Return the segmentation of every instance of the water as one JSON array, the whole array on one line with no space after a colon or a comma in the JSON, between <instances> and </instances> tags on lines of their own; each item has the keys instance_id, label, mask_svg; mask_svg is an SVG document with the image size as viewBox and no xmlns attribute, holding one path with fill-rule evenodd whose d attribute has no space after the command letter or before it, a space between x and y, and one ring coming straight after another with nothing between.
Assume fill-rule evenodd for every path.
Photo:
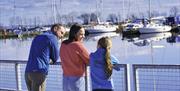
<instances>
[{"instance_id":1,"label":"water","mask_svg":"<svg viewBox=\"0 0 180 91\"><path fill-rule=\"evenodd\" d=\"M172 34L166 33L161 34L143 35L138 36L140 37L130 38L121 38L123 37L119 34L113 33L107 33L105 34L101 34L91 35L87 36L84 42L85 45L89 51L89 52L93 52L96 50L97 40L101 37L106 35L108 36L112 36L112 40L113 46L111 50L111 53L117 57L120 61L120 63L131 64L180 64L180 40L179 36L176 36L175 41L175 43L171 43L167 42L171 39L168 37L172 37ZM33 38L28 38L26 39L12 39L0 40L0 60L26 60L28 59L29 51L32 39Z\"/></svg>"},{"instance_id":2,"label":"water","mask_svg":"<svg viewBox=\"0 0 180 91\"><path fill-rule=\"evenodd\" d=\"M112 46L111 53L114 55L119 59L121 64L172 64L179 65L180 63L180 37L179 35L175 35L175 36L170 33L147 34L140 35L137 37L127 37L123 38L122 35L115 33L104 33L102 34L95 34L87 36L84 40L84 43L87 48L89 52L93 52L96 50L97 42L98 39L103 36L111 36L112 38L113 48ZM28 38L26 39L12 39L0 40L0 60L26 60L28 59L29 51L32 39L33 38ZM58 83L59 81L63 80L61 79L57 82L58 79L53 79L51 80L51 78L60 78L62 77L59 77L62 73L55 75L49 75L49 78L52 82L49 82L55 84L60 84L62 87L61 83ZM12 83L10 82L14 82L15 78L9 77L12 79L0 79L4 81L0 85L1 87L5 80L6 81L10 81L8 84L12 85L10 84ZM2 68L0 72L1 74L3 73L4 74L5 73ZM7 72L6 76L14 75ZM26 89L24 82L23 84L23 89ZM180 74L176 72L177 78ZM144 83L143 79L138 81ZM5 66L7 70L10 67ZM142 74L144 73L139 72L138 75ZM150 83L154 83L153 79ZM153 74L158 74L156 73L155 73L153 70ZM59 70L56 69L54 72ZM156 78L159 77L158 75ZM155 78L154 76L152 79ZM15 87L16 86L12 87L15 88ZM148 74L150 73L145 73ZM165 74L167 73L162 73ZM23 73L22 76L23 78ZM142 79L144 78L139 78Z\"/></svg>"}]
</instances>

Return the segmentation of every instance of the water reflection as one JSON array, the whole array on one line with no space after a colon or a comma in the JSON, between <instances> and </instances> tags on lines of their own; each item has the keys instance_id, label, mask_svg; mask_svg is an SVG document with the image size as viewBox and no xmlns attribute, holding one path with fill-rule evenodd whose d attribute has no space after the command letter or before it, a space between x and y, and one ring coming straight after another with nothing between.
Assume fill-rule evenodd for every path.
<instances>
[{"instance_id":1,"label":"water reflection","mask_svg":"<svg viewBox=\"0 0 180 91\"><path fill-rule=\"evenodd\" d=\"M172 36L173 35L169 32L165 32L167 33L158 33L146 34L142 34L140 35L138 40L134 41L134 44L138 46L145 46L150 44L150 42L153 42L160 41L167 38Z\"/></svg>"},{"instance_id":2,"label":"water reflection","mask_svg":"<svg viewBox=\"0 0 180 91\"><path fill-rule=\"evenodd\" d=\"M128 36L126 37L125 35L123 39L129 41L127 42L132 42L134 45L139 46L147 46L152 42L157 42L162 40L166 40L168 44L169 43L173 43L180 42L180 35L179 34L175 34L170 32L166 32L162 33L156 33L142 34L135 36L136 37L132 36L133 37Z\"/></svg>"},{"instance_id":3,"label":"water reflection","mask_svg":"<svg viewBox=\"0 0 180 91\"><path fill-rule=\"evenodd\" d=\"M114 32L110 32L106 33L102 33L90 34L87 36L86 36L85 40L87 41L91 40L96 41L102 37L109 36L107 37L112 37L119 36L121 34Z\"/></svg>"},{"instance_id":4,"label":"water reflection","mask_svg":"<svg viewBox=\"0 0 180 91\"><path fill-rule=\"evenodd\" d=\"M171 34L174 36L167 38L167 42L171 43L175 43L180 42L180 34L174 33Z\"/></svg>"}]
</instances>

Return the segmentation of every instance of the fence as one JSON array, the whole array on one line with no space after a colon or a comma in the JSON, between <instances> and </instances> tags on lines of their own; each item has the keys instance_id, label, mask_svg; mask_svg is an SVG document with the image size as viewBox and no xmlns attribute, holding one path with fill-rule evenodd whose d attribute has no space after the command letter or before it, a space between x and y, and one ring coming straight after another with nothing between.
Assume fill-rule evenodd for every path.
<instances>
[{"instance_id":1,"label":"fence","mask_svg":"<svg viewBox=\"0 0 180 91\"><path fill-rule=\"evenodd\" d=\"M135 83L134 83L135 85L135 89L136 87L135 91L180 91L180 65L133 65Z\"/></svg>"},{"instance_id":2,"label":"fence","mask_svg":"<svg viewBox=\"0 0 180 91\"><path fill-rule=\"evenodd\" d=\"M120 64L121 70L119 71L115 71L113 72L113 76L115 91L180 91L180 65L157 65L137 64L132 64L134 65L128 64ZM27 90L26 85L24 79L24 74L26 63L26 61L20 60L21 61L13 60L0 60L0 90L24 91ZM60 63L56 63L58 64L50 65L50 70L48 76L47 82L47 86L46 90L49 91L61 91L62 87L62 69ZM87 70L88 77L87 75L86 86L86 91L91 91L90 79L89 72L89 67Z\"/></svg>"},{"instance_id":3,"label":"fence","mask_svg":"<svg viewBox=\"0 0 180 91\"><path fill-rule=\"evenodd\" d=\"M21 61L11 60L0 60L0 90L10 90L14 91L18 90L19 91L23 91L27 90L24 78L24 75L26 63L28 61L19 60ZM53 65L50 65L50 70L48 74L47 82L47 86L46 90L49 91L61 91L62 89L62 69L60 63L57 63ZM121 70L119 71L114 71L113 75L115 91L127 91L127 76L126 71L127 73L126 65L124 64L120 64ZM86 85L86 91L91 91L90 79L89 68L88 66L87 72L88 76L87 77L86 83L89 83L87 84Z\"/></svg>"}]
</instances>

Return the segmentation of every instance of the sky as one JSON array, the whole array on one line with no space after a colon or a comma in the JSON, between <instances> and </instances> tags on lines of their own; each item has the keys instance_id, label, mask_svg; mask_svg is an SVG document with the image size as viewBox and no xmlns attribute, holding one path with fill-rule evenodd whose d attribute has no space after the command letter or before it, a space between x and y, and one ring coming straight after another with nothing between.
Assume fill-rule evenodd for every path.
<instances>
[{"instance_id":1,"label":"sky","mask_svg":"<svg viewBox=\"0 0 180 91\"><path fill-rule=\"evenodd\" d=\"M36 17L36 21L40 21L38 23L51 22L53 17L57 17L57 15L61 15L61 16L65 15L69 15L78 16L83 13L88 13L95 12L97 11L101 13L103 19L105 20L109 14L113 13L121 16L121 18L126 18L128 15L133 14L140 16L143 12L143 14L147 15L147 11L149 10L148 6L149 0L0 0L0 25L10 25L13 23L17 23L18 19L22 21L22 23L28 24L33 22ZM168 15L169 12L172 7L177 7L180 14L180 0L151 0L151 11L154 11L160 13L165 13ZM16 17L16 19L13 18Z\"/></svg>"}]
</instances>

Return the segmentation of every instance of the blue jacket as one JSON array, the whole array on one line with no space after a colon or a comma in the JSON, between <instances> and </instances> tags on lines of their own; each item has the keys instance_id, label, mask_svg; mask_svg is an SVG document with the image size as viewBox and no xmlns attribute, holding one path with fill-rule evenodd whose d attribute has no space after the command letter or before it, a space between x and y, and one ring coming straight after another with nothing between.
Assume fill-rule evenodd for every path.
<instances>
[{"instance_id":1,"label":"blue jacket","mask_svg":"<svg viewBox=\"0 0 180 91\"><path fill-rule=\"evenodd\" d=\"M105 53L105 49L101 48L98 48L96 51L96 52L90 54L90 69L91 75L92 85L92 89L113 89L113 86L112 79L110 76L110 79L107 79L105 71L105 56L104 58ZM118 59L111 55L111 63L114 64L118 64L119 60L118 62ZM113 68L116 70L120 70L119 66L114 66Z\"/></svg>"},{"instance_id":2,"label":"blue jacket","mask_svg":"<svg viewBox=\"0 0 180 91\"><path fill-rule=\"evenodd\" d=\"M51 32L48 32L44 33L40 35L36 36L32 42L29 56L28 61L27 63L25 72L38 72L48 74L48 72L50 60L50 58L53 62L54 63L59 59L59 55L58 38Z\"/></svg>"}]
</instances>

